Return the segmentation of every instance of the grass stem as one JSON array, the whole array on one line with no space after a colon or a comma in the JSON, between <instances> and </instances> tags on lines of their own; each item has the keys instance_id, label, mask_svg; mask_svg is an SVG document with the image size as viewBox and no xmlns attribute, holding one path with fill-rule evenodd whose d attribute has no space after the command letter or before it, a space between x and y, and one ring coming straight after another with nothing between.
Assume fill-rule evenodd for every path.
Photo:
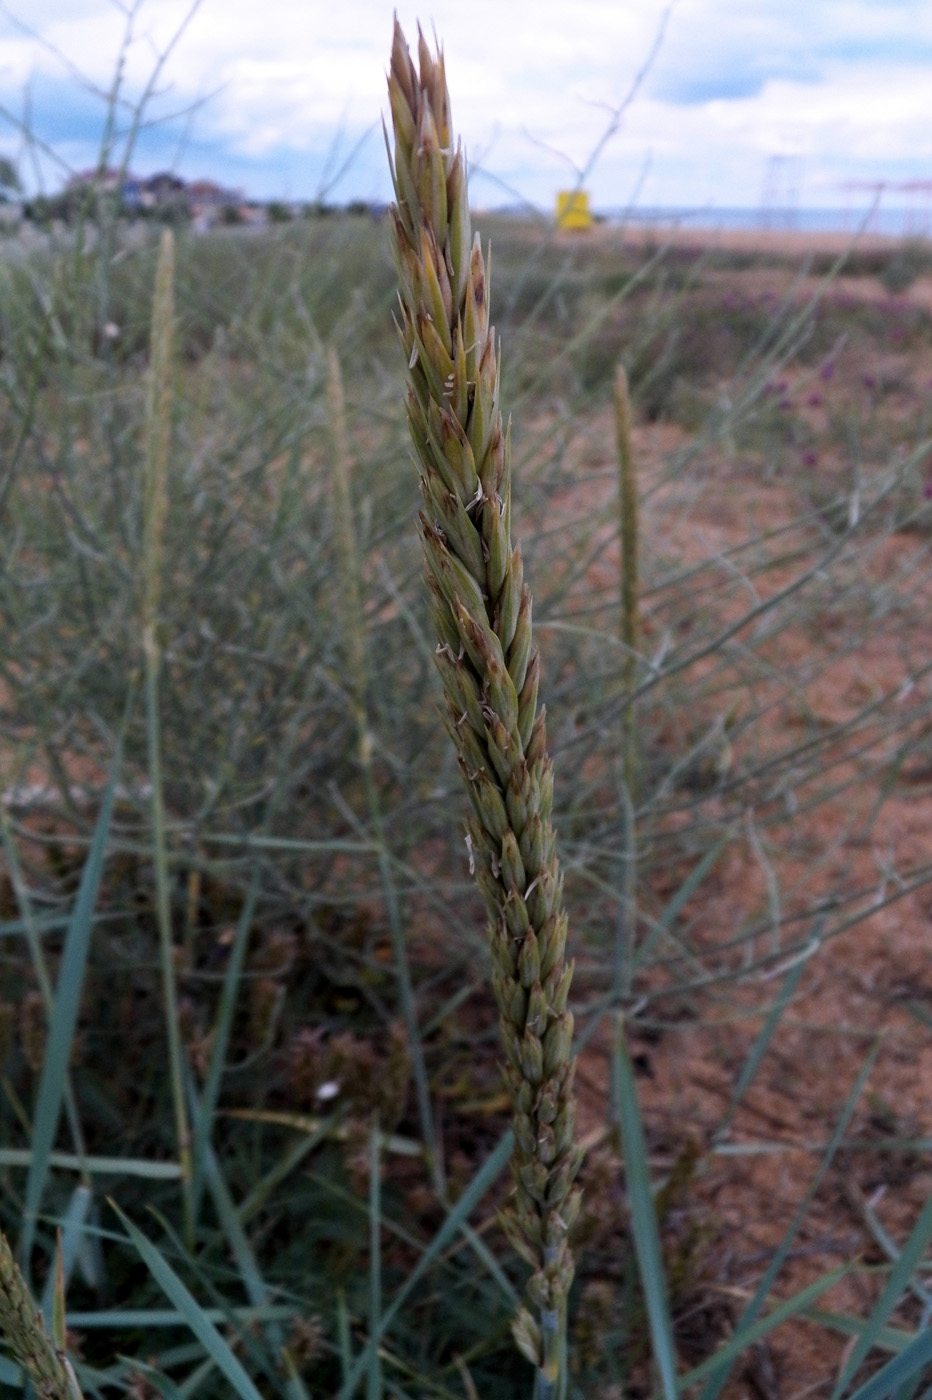
<instances>
[{"instance_id":1,"label":"grass stem","mask_svg":"<svg viewBox=\"0 0 932 1400\"><path fill-rule=\"evenodd\" d=\"M160 242L153 302L150 360L146 399L142 581L143 585L142 612L146 719L156 911L171 1092L181 1175L186 1243L193 1249L195 1227L191 1143L185 1096L183 1057L179 1024L174 945L172 931L169 867L166 840L159 696L161 649L158 628L168 496L168 481L173 403L174 269L174 242L171 230L164 230Z\"/></svg>"}]
</instances>

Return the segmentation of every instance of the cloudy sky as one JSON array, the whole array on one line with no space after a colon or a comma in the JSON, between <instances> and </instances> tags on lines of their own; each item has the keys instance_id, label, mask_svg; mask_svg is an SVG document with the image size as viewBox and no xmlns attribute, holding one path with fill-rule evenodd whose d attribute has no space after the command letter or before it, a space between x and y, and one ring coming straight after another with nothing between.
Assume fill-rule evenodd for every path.
<instances>
[{"instance_id":1,"label":"cloudy sky","mask_svg":"<svg viewBox=\"0 0 932 1400\"><path fill-rule=\"evenodd\" d=\"M398 14L410 37L419 17L444 40L455 124L471 157L473 203L479 207L524 200L549 210L556 190L572 184L583 169L596 206L760 207L762 203L837 206L868 202L868 194L843 188L853 182L932 180L932 0L672 0L430 0L398 0ZM148 85L156 80L131 162L141 175L171 167L187 178L206 175L258 198L388 199L389 185L380 124L394 0L202 0L157 75L154 71L190 9L189 0L5 0L0 9L0 153L16 159L26 185L60 186L65 173L94 164L105 123L106 103L123 52L122 133ZM903 204L918 197L889 192L886 202Z\"/></svg>"}]
</instances>

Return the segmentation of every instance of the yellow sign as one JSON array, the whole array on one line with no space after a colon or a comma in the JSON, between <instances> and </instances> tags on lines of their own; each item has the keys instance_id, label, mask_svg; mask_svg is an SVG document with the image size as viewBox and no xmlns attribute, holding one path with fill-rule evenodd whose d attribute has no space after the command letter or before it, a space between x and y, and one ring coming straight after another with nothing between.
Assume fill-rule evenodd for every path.
<instances>
[{"instance_id":1,"label":"yellow sign","mask_svg":"<svg viewBox=\"0 0 932 1400\"><path fill-rule=\"evenodd\" d=\"M573 191L562 191L557 193L556 221L559 228L574 230L582 230L589 229L593 222L589 204L589 196L587 191L578 189Z\"/></svg>"}]
</instances>

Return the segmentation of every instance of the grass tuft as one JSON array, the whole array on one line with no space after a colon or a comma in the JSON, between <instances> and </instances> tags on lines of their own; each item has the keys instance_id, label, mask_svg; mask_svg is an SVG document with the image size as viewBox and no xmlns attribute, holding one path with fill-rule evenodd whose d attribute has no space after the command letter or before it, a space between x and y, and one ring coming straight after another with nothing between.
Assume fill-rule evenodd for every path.
<instances>
[{"instance_id":1,"label":"grass tuft","mask_svg":"<svg viewBox=\"0 0 932 1400\"><path fill-rule=\"evenodd\" d=\"M928 249L861 244L820 261L799 248L705 249L606 225L577 240L537 219L493 215L496 332L490 330L488 258L467 229L464 180L431 52L411 73L397 50L392 128L400 139L398 268L386 224L351 212L202 234L174 225L174 312L161 228L107 206L0 251L0 1229L19 1247L35 1310L55 1321L84 1394L228 1395L244 1382L269 1397L376 1393L511 1400L528 1378L510 1329L528 1266L537 1273L547 1200L506 1233L510 1159L533 1164L531 1199L551 1099L542 1092L517 1119L501 1078L501 1030L491 982L509 999L511 1083L520 1102L545 1042L526 1022L538 978L520 907L539 909L554 829L573 932L577 1122L585 1146L565 1368L567 1395L655 1394L674 1375L681 1391L831 1392L908 1395L924 1368L929 1128L921 1078L930 1024L925 972L932 719ZM409 430L397 382L416 350L412 375L436 618L411 538ZM474 860L497 912L521 925L491 946L460 826L466 757ZM626 1031L628 1132L623 1162L610 1093L615 1015ZM454 747L436 717L437 621L449 650L439 662L455 692ZM0 1345L0 1384L18 1394L25 1378L8 1339ZM550 774L530 693L546 675ZM510 723L538 787L512 783ZM529 1310L518 1339L540 1361L540 1316ZM554 894L544 953L561 955L562 917ZM629 424L615 421L618 363L629 377ZM123 117L107 126L108 164L120 163ZM140 692L142 622L149 623L149 685ZM534 582L533 638L524 604L523 569ZM401 284L404 352L391 321Z\"/></svg>"}]
</instances>

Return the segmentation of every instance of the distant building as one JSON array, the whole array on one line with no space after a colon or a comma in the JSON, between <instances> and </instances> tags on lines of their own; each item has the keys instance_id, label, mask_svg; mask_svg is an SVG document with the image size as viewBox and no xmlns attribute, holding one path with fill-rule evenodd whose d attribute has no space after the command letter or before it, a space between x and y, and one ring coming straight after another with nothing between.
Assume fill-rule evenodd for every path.
<instances>
[{"instance_id":1,"label":"distant building","mask_svg":"<svg viewBox=\"0 0 932 1400\"><path fill-rule=\"evenodd\" d=\"M65 193L81 193L90 189L103 193L113 193L124 179L128 178L126 172L110 167L96 167L77 173L69 179L65 186Z\"/></svg>"},{"instance_id":2,"label":"distant building","mask_svg":"<svg viewBox=\"0 0 932 1400\"><path fill-rule=\"evenodd\" d=\"M140 208L143 203L143 182L129 172L110 167L100 167L76 173L65 185L64 195L69 204L83 203L90 195L117 195L123 208L133 210Z\"/></svg>"},{"instance_id":3,"label":"distant building","mask_svg":"<svg viewBox=\"0 0 932 1400\"><path fill-rule=\"evenodd\" d=\"M186 204L187 200L184 181L170 172L159 172L140 182L140 206L148 210L156 210L170 206L174 207L181 203Z\"/></svg>"},{"instance_id":4,"label":"distant building","mask_svg":"<svg viewBox=\"0 0 932 1400\"><path fill-rule=\"evenodd\" d=\"M213 181L202 179L188 183L185 190L192 218L196 220L221 217L223 211L233 209L239 210L245 203L244 192L230 190L218 185Z\"/></svg>"},{"instance_id":5,"label":"distant building","mask_svg":"<svg viewBox=\"0 0 932 1400\"><path fill-rule=\"evenodd\" d=\"M267 205L252 202L239 205L239 210L242 220L247 226L257 228L267 227L269 220L269 213Z\"/></svg>"},{"instance_id":6,"label":"distant building","mask_svg":"<svg viewBox=\"0 0 932 1400\"><path fill-rule=\"evenodd\" d=\"M287 218L297 217L301 206L268 204L248 200L242 190L227 188L207 178L187 182L171 171L160 171L145 177L111 167L98 167L76 173L68 180L60 194L44 202L66 222L83 212L95 213L100 196L109 196L121 212L132 217L149 215L157 219L190 220L195 231L206 231L219 223L262 228L284 210ZM0 226L8 226L18 221L22 214L21 206L0 190ZM27 210L28 217L35 217L35 213Z\"/></svg>"}]
</instances>

